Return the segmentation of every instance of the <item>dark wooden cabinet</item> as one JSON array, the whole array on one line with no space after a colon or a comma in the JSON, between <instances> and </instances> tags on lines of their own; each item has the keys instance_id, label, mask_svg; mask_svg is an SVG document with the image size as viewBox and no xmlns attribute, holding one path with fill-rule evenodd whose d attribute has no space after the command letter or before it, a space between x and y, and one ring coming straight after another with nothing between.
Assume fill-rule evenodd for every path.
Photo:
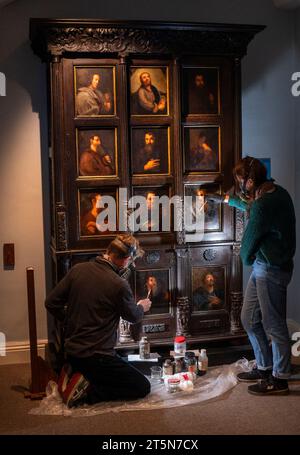
<instances>
[{"instance_id":1,"label":"dark wooden cabinet","mask_svg":"<svg viewBox=\"0 0 300 455\"><path fill-rule=\"evenodd\" d=\"M145 251L144 257L139 260L131 284L137 298L145 298L150 285L154 304L140 325L130 326L125 320L120 323L119 347L134 347L142 332L146 333L155 345L170 344L176 334L185 334L190 341L241 337L240 313L242 301L242 270L239 254L240 243L243 230L243 215L227 206L219 206L207 201L205 195L229 190L233 186L232 169L241 155L241 96L240 73L241 60L250 41L263 26L213 24L86 20L53 20L31 19L30 34L33 50L48 64L50 111L49 121L51 156L52 199L52 235L51 250L55 283L76 263L93 258L99 251L103 251L116 233L99 231L95 216L98 199L106 195L116 197L124 187L128 193L127 199L119 203L117 225L128 208L128 199L133 195L159 195L198 196L205 199L205 235L199 240L184 227L179 232L175 231L173 218L170 231L136 233ZM92 165L90 155L93 140L97 142L98 161Z\"/></svg>"}]
</instances>

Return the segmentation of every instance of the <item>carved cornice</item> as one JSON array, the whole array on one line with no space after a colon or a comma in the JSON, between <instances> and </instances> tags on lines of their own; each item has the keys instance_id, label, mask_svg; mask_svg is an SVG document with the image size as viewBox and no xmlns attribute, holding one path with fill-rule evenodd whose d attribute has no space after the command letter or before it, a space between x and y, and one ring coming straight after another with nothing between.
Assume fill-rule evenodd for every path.
<instances>
[{"instance_id":1,"label":"carved cornice","mask_svg":"<svg viewBox=\"0 0 300 455\"><path fill-rule=\"evenodd\" d=\"M246 54L247 47L249 43L257 33L265 28L265 26L213 24L181 23L167 22L132 21L128 22L122 21L112 22L92 20L78 20L70 21L62 20L30 19L30 37L34 52L44 60L50 55L55 56L67 53L78 53L95 52L105 54L115 54L121 56L133 54L145 54L196 55L228 55L241 57Z\"/></svg>"}]
</instances>

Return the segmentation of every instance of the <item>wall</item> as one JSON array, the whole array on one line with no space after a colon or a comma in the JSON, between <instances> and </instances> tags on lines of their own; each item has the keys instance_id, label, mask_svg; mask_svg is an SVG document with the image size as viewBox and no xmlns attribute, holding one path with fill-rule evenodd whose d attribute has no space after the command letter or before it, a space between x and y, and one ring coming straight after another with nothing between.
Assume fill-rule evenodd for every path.
<instances>
[{"instance_id":1,"label":"wall","mask_svg":"<svg viewBox=\"0 0 300 455\"><path fill-rule=\"evenodd\" d=\"M298 283L296 283L296 277L300 277L300 252L299 248L300 230L300 156L299 152L300 146L300 130L299 126L300 122L300 96L297 97L293 99L294 103L296 121L295 128L295 138L296 142L295 153L295 205L297 221L297 235L298 247L296 252L295 263L294 280L291 287L290 298L290 317L300 322L300 287ZM296 14L295 32L296 42L295 63L293 72L300 72L300 8Z\"/></svg>"},{"instance_id":2,"label":"wall","mask_svg":"<svg viewBox=\"0 0 300 455\"><path fill-rule=\"evenodd\" d=\"M120 19L142 19L265 24L268 28L254 39L243 62L243 153L261 157L271 157L273 177L295 195L295 127L294 104L290 92L290 76L294 69L295 48L294 43L295 13L275 9L271 0L226 0L213 0L209 2L201 0L170 0L134 1L114 0L110 2L102 0L95 2L88 0L84 2L77 0L70 2L59 0L40 2L36 0L18 0L0 10L0 70L7 75L7 98L0 98L0 144L1 148L0 179L0 220L1 255L3 242L14 242L16 246L16 266L14 271L2 271L2 257L0 257L1 302L0 307L0 331L5 332L9 341L17 342L28 339L25 267L31 264L36 269L36 291L39 338L46 338L46 318L43 302L46 292L46 282L50 278L48 249L49 237L49 198L47 157L46 80L45 67L31 51L28 35L30 17L82 17ZM290 313L300 316L295 309L296 301L290 298Z\"/></svg>"}]
</instances>

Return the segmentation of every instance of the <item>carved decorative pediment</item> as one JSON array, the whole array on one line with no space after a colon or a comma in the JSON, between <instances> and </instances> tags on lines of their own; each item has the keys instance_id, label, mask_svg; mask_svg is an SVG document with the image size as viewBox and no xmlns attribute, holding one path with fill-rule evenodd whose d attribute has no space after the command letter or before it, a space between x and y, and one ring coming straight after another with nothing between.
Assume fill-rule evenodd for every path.
<instances>
[{"instance_id":1,"label":"carved decorative pediment","mask_svg":"<svg viewBox=\"0 0 300 455\"><path fill-rule=\"evenodd\" d=\"M247 46L257 32L261 31L265 26L209 24L183 23L145 22L140 21L122 22L87 21L87 20L74 21L31 19L30 28L30 37L33 49L42 59L46 59L49 55L61 55L65 53L78 53L95 52L105 54L116 54L122 56L132 54L141 54L200 55L229 55L241 57L246 54Z\"/></svg>"}]
</instances>

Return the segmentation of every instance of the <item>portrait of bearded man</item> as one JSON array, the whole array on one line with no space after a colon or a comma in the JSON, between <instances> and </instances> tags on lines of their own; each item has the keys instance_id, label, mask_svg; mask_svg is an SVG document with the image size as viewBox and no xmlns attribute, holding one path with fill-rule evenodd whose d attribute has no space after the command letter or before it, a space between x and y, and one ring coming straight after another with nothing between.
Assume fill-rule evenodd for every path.
<instances>
[{"instance_id":1,"label":"portrait of bearded man","mask_svg":"<svg viewBox=\"0 0 300 455\"><path fill-rule=\"evenodd\" d=\"M168 110L167 95L167 84L165 70L158 68L144 68L140 73L140 68L138 73L133 72L131 80L131 110L133 115L166 115ZM157 82L153 82L153 78L159 81L159 87Z\"/></svg>"}]
</instances>

